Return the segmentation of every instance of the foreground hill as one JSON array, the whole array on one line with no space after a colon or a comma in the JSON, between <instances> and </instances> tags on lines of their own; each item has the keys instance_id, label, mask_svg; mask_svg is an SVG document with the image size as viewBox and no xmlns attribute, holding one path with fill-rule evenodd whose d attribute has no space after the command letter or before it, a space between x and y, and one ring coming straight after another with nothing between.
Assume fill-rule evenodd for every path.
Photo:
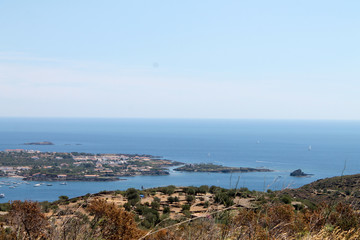
<instances>
[{"instance_id":1,"label":"foreground hill","mask_svg":"<svg viewBox=\"0 0 360 240\"><path fill-rule=\"evenodd\" d=\"M318 180L297 189L288 189L281 192L287 194L296 199L302 200L305 199L312 202L317 205L321 203L334 204L341 202L346 204L350 204L356 207L356 208L360 208L360 174L352 175L341 176L323 179Z\"/></svg>"},{"instance_id":2,"label":"foreground hill","mask_svg":"<svg viewBox=\"0 0 360 240\"><path fill-rule=\"evenodd\" d=\"M70 199L65 196L60 196L58 201L52 203L46 202L39 203L18 201L0 205L2 211L0 239L46 239L61 240L74 239L172 239L176 240L189 239L320 239L360 239L360 214L358 210L358 182L360 175L353 175L319 180L298 189L287 189L275 192L262 192L250 191L246 188L236 189L224 189L216 186L184 187L170 186L143 190L131 189L124 191L106 191Z\"/></svg>"}]
</instances>

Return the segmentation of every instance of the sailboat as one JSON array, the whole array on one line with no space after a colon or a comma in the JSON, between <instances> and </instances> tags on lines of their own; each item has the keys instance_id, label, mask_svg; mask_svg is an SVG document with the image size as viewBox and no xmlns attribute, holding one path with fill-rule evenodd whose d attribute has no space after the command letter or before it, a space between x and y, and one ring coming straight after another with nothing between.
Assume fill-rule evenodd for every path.
<instances>
[{"instance_id":1,"label":"sailboat","mask_svg":"<svg viewBox=\"0 0 360 240\"><path fill-rule=\"evenodd\" d=\"M312 146L310 145L309 144L308 151L311 151L312 150Z\"/></svg>"}]
</instances>

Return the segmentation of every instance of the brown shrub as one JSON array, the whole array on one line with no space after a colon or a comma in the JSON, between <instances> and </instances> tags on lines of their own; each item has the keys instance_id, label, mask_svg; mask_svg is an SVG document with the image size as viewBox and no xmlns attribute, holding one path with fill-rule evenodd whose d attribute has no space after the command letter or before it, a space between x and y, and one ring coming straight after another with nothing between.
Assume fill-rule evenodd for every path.
<instances>
[{"instance_id":1,"label":"brown shrub","mask_svg":"<svg viewBox=\"0 0 360 240\"><path fill-rule=\"evenodd\" d=\"M331 213L329 217L329 222L333 225L337 226L341 229L347 231L351 230L352 229L358 229L359 227L360 214L353 209L350 205L345 205L341 203L338 203L336 207L334 212Z\"/></svg>"},{"instance_id":2,"label":"brown shrub","mask_svg":"<svg viewBox=\"0 0 360 240\"><path fill-rule=\"evenodd\" d=\"M267 209L267 216L263 217L263 218L266 222L266 226L269 231L270 235L274 235L275 233L282 232L293 233L295 216L294 209L291 205L285 204L281 204L283 205L278 205L272 206Z\"/></svg>"},{"instance_id":3,"label":"brown shrub","mask_svg":"<svg viewBox=\"0 0 360 240\"><path fill-rule=\"evenodd\" d=\"M11 203L11 207L9 212L8 219L9 223L14 227L16 231L21 236L25 236L22 238L29 239L46 239L46 231L49 223L44 215L41 211L39 204L35 202L27 201L22 202L20 201L15 201Z\"/></svg>"},{"instance_id":4,"label":"brown shrub","mask_svg":"<svg viewBox=\"0 0 360 240\"><path fill-rule=\"evenodd\" d=\"M176 236L175 237L175 233L170 231L166 229L163 229L156 233L145 238L147 240L180 240L180 238Z\"/></svg>"},{"instance_id":5,"label":"brown shrub","mask_svg":"<svg viewBox=\"0 0 360 240\"><path fill-rule=\"evenodd\" d=\"M132 214L123 210L117 206L113 203L107 203L106 200L99 200L97 199L92 201L88 207L90 213L94 214L93 225L100 233L102 237L108 240L128 240L137 239L144 233L139 229L138 229Z\"/></svg>"}]
</instances>

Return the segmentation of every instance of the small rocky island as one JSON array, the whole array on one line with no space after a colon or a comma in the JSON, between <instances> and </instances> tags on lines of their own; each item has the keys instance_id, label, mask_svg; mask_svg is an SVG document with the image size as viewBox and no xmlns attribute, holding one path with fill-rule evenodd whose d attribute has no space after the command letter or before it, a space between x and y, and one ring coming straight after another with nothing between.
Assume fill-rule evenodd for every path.
<instances>
[{"instance_id":1,"label":"small rocky island","mask_svg":"<svg viewBox=\"0 0 360 240\"><path fill-rule=\"evenodd\" d=\"M42 142L34 142L24 143L24 145L53 145L55 144L49 141L44 141Z\"/></svg>"},{"instance_id":2,"label":"small rocky island","mask_svg":"<svg viewBox=\"0 0 360 240\"><path fill-rule=\"evenodd\" d=\"M263 168L259 168L239 167L229 167L220 165L216 165L211 163L202 163L198 164L187 164L183 166L174 169L175 171L194 172L203 172L222 173L243 172L270 172L273 170Z\"/></svg>"},{"instance_id":3,"label":"small rocky island","mask_svg":"<svg viewBox=\"0 0 360 240\"><path fill-rule=\"evenodd\" d=\"M291 173L290 172L290 176L297 177L302 177L311 176L314 174L308 174L304 173L301 169L298 169L296 170Z\"/></svg>"}]
</instances>

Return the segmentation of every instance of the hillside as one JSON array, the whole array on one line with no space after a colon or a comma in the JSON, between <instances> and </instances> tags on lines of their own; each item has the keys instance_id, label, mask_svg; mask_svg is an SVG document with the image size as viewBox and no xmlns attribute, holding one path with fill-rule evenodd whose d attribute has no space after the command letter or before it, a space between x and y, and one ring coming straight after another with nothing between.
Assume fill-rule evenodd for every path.
<instances>
[{"instance_id":1,"label":"hillside","mask_svg":"<svg viewBox=\"0 0 360 240\"><path fill-rule=\"evenodd\" d=\"M143 190L139 190L131 188L125 191L105 191L95 194L91 194L71 199L65 196L60 196L58 201L52 203L46 202L39 203L17 201L0 205L2 213L0 239L52 239L56 240L79 239L212 239L360 239L360 222L358 186L360 175L353 175L319 180L298 189L290 189L274 192L262 192L250 191L246 188L234 189L224 189L216 186L184 187L169 186Z\"/></svg>"},{"instance_id":2,"label":"hillside","mask_svg":"<svg viewBox=\"0 0 360 240\"><path fill-rule=\"evenodd\" d=\"M341 176L323 179L318 180L302 187L297 189L287 189L281 192L287 194L296 199L306 199L316 204L319 204L325 202L329 204L335 204L341 202L346 204L350 204L356 207L356 208L360 208L360 173L355 175L351 175Z\"/></svg>"}]
</instances>

